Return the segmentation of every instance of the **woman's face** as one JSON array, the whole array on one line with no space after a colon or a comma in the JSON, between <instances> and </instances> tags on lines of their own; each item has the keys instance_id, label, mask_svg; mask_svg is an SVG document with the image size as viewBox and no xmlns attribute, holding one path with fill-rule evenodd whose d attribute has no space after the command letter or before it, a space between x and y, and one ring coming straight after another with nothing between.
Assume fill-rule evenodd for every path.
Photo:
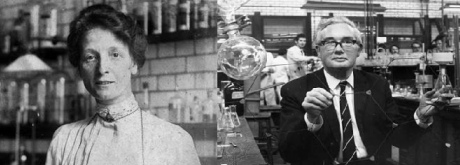
<instances>
[{"instance_id":1,"label":"woman's face","mask_svg":"<svg viewBox=\"0 0 460 165\"><path fill-rule=\"evenodd\" d=\"M82 51L79 69L81 78L82 78L86 88L96 99L99 103L106 104L111 104L119 102L130 96L132 94L131 85L131 75L137 73L137 66L132 59L127 45L120 40L116 38L112 32L98 28L96 28L87 32L82 44Z\"/></svg>"}]
</instances>

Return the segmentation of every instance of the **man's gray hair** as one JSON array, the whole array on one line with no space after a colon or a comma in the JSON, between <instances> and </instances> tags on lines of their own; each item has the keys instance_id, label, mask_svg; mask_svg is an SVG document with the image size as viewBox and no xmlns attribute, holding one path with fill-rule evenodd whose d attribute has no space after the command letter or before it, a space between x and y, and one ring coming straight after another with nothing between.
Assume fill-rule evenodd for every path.
<instances>
[{"instance_id":1,"label":"man's gray hair","mask_svg":"<svg viewBox=\"0 0 460 165\"><path fill-rule=\"evenodd\" d=\"M358 43L361 44L362 42L361 38L361 34L357 27L356 26L352 21L345 17L333 17L326 19L322 19L318 25L316 32L314 36L314 43L317 45L322 41L324 33L321 33L324 29L330 25L341 23L343 23L348 25L351 27L352 31L354 34L353 35Z\"/></svg>"}]
</instances>

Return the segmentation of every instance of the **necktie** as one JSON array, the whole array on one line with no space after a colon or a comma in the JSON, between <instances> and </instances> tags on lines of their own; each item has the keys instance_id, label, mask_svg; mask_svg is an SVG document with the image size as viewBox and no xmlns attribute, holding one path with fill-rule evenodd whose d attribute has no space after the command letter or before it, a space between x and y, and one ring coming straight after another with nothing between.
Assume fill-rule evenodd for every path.
<instances>
[{"instance_id":1,"label":"necktie","mask_svg":"<svg viewBox=\"0 0 460 165\"><path fill-rule=\"evenodd\" d=\"M345 92L345 88L348 84L348 82L347 81L343 81L339 83L340 89L340 107L342 120L343 140L343 151L342 149L343 157L343 162L347 162L351 160L355 153L355 144L353 138L353 134L352 123L350 114L350 110L349 110Z\"/></svg>"}]
</instances>

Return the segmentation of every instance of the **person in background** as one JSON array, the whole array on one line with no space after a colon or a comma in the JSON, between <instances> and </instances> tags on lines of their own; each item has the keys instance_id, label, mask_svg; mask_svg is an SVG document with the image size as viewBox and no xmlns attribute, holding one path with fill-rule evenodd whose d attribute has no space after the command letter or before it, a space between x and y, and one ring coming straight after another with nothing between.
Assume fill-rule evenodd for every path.
<instances>
[{"instance_id":1,"label":"person in background","mask_svg":"<svg viewBox=\"0 0 460 165\"><path fill-rule=\"evenodd\" d=\"M378 53L385 54L386 52L386 45L384 44L378 44L377 54Z\"/></svg>"},{"instance_id":2,"label":"person in background","mask_svg":"<svg viewBox=\"0 0 460 165\"><path fill-rule=\"evenodd\" d=\"M282 87L281 92L282 97L281 104L282 105L279 141L279 150L282 158L293 165L324 165L340 164L355 165L368 165L385 164L386 160L385 152L378 152L390 149L389 142L398 147L408 147L416 138L421 136L433 122L432 116L438 109L426 104L425 100L436 96L434 91L428 92L421 98L420 105L414 113L408 116L401 113L392 97L388 82L382 76L354 69L356 59L363 48L360 32L353 22L344 17L333 17L328 19L321 20L317 28L314 40L319 57L323 64L323 69L306 75L289 82Z\"/></svg>"},{"instance_id":3,"label":"person in background","mask_svg":"<svg viewBox=\"0 0 460 165\"><path fill-rule=\"evenodd\" d=\"M266 66L261 72L261 83L260 87L263 88L274 84L274 81L273 74L275 70L275 67L273 66L274 56L271 52L267 52L267 59ZM261 99L261 105L276 105L276 97L275 90L273 87L261 91L260 95Z\"/></svg>"},{"instance_id":4,"label":"person in background","mask_svg":"<svg viewBox=\"0 0 460 165\"><path fill-rule=\"evenodd\" d=\"M422 44L421 43L416 41L415 43L414 41L411 45L412 51L414 53L423 52L422 48Z\"/></svg>"},{"instance_id":5,"label":"person in background","mask_svg":"<svg viewBox=\"0 0 460 165\"><path fill-rule=\"evenodd\" d=\"M273 61L272 65L274 66L274 71L272 74L273 79L275 84L287 83L289 81L288 72L289 71L288 64L289 64L287 60L286 59L286 54L287 50L283 48L280 48L277 55L275 55ZM277 101L278 103L282 98L280 94L281 89L282 85L280 85L275 87L276 91Z\"/></svg>"},{"instance_id":6,"label":"person in background","mask_svg":"<svg viewBox=\"0 0 460 165\"><path fill-rule=\"evenodd\" d=\"M438 38L433 41L434 45L433 43L433 49L432 47L431 52L435 53L440 52L442 52L443 48L442 50L442 38Z\"/></svg>"},{"instance_id":7,"label":"person in background","mask_svg":"<svg viewBox=\"0 0 460 165\"><path fill-rule=\"evenodd\" d=\"M51 165L73 164L84 165L108 164L112 165L183 164L189 164L198 165L200 162L191 136L179 126L167 122L141 110L132 92L131 85L131 76L138 73L145 61L145 53L147 42L142 30L135 25L135 20L107 5L100 4L84 8L77 18L70 23L70 33L67 39L67 43L69 51L69 61L76 69L78 74L82 79L87 90L97 101L97 112L90 118L61 126L55 132L48 150L46 164Z\"/></svg>"},{"instance_id":8,"label":"person in background","mask_svg":"<svg viewBox=\"0 0 460 165\"><path fill-rule=\"evenodd\" d=\"M302 68L304 68L303 65L306 65L307 62L312 59L316 58L312 56L305 56L305 54L303 50L305 46L306 42L307 39L305 34L299 34L295 37L294 42L295 40L295 45L291 47L287 50L287 60L289 64L289 76L290 80L293 80L306 74L306 71Z\"/></svg>"},{"instance_id":9,"label":"person in background","mask_svg":"<svg viewBox=\"0 0 460 165\"><path fill-rule=\"evenodd\" d=\"M399 46L395 45L392 45L390 48L390 55L399 55Z\"/></svg>"}]
</instances>

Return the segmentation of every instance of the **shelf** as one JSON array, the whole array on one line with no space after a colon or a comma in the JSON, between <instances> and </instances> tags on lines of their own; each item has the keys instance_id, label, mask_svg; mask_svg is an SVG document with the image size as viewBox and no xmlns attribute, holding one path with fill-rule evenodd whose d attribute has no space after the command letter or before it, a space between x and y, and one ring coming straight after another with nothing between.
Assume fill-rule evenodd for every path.
<instances>
[{"instance_id":1,"label":"shelf","mask_svg":"<svg viewBox=\"0 0 460 165\"><path fill-rule=\"evenodd\" d=\"M36 127L36 138L39 139L51 139L55 131L60 125L56 124L37 124ZM1 133L0 138L15 138L16 126L15 124L0 124L0 130L2 130L2 135ZM32 127L31 123L26 125L21 125L20 130L21 128L21 137L26 138L32 138Z\"/></svg>"},{"instance_id":2,"label":"shelf","mask_svg":"<svg viewBox=\"0 0 460 165\"><path fill-rule=\"evenodd\" d=\"M214 26L214 28L201 29L193 30L179 31L172 33L165 33L158 35L148 35L147 38L149 44L155 44L159 43L170 42L186 40L190 40L202 38L211 37L216 37L217 35L217 30Z\"/></svg>"}]
</instances>

